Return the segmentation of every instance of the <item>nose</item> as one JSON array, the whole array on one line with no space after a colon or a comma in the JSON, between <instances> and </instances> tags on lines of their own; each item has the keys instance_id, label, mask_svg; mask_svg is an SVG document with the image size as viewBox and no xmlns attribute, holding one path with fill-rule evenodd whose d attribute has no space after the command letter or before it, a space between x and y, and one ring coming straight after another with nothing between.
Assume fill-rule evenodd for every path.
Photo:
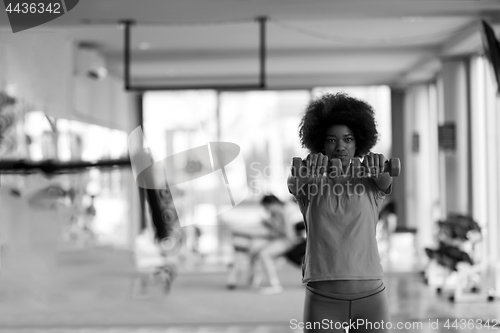
<instances>
[{"instance_id":1,"label":"nose","mask_svg":"<svg viewBox=\"0 0 500 333\"><path fill-rule=\"evenodd\" d=\"M344 152L345 150L345 143L344 143L341 141L337 142L337 143L335 147L335 151L338 152Z\"/></svg>"}]
</instances>

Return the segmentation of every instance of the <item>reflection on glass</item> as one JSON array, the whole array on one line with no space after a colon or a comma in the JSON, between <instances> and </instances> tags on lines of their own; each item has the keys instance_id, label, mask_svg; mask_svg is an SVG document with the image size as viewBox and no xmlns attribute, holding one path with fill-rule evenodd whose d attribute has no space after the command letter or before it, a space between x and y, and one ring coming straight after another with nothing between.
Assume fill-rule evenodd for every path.
<instances>
[{"instance_id":1,"label":"reflection on glass","mask_svg":"<svg viewBox=\"0 0 500 333\"><path fill-rule=\"evenodd\" d=\"M48 302L85 295L91 299L99 293L99 283L110 280L101 276L103 271L131 271L130 255L132 226L138 221L134 216L133 192L138 190L133 184L130 169L106 170L91 169L74 171L56 175L46 175L42 173L3 175L0 193L1 275L0 290L6 301L21 301L34 299ZM17 148L19 155L31 160L43 161L50 159L57 161L99 160L127 156L127 132L65 119L49 119L42 111L32 111L19 118L18 137L26 137L26 140L20 140Z\"/></svg>"}]
</instances>

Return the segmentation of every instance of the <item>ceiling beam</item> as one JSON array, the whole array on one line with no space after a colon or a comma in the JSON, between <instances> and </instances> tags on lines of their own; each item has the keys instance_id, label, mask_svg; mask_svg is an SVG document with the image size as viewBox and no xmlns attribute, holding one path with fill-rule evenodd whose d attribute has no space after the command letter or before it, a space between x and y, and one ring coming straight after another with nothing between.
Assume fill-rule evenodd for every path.
<instances>
[{"instance_id":1,"label":"ceiling beam","mask_svg":"<svg viewBox=\"0 0 500 333\"><path fill-rule=\"evenodd\" d=\"M207 85L176 85L159 85L149 84L132 86L131 83L130 71L131 63L131 27L136 23L130 19L120 21L120 23L124 25L124 50L123 54L124 72L124 85L126 91L135 91L142 92L152 90L199 90L204 89L227 90L241 90L262 89L266 89L266 23L268 18L264 16L255 18L259 25L259 82L256 84L251 84Z\"/></svg>"}]
</instances>

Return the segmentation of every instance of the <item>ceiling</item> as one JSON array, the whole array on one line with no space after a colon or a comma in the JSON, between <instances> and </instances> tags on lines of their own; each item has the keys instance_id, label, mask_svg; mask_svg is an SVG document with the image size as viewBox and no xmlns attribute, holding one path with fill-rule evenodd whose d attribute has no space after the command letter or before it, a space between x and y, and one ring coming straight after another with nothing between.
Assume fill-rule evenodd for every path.
<instances>
[{"instance_id":1,"label":"ceiling","mask_svg":"<svg viewBox=\"0 0 500 333\"><path fill-rule=\"evenodd\" d=\"M266 87L279 89L328 85L346 85L385 84L400 86L431 79L439 68L441 58L456 57L482 52L478 21L482 18L500 26L500 1L472 0L290 0L81 0L73 10L42 27L46 29L64 29L78 41L97 48L105 57L108 69L116 75L123 76L123 57L124 29L117 23L124 19L132 19L137 23L131 28L132 62L131 71L132 85L224 85L257 84L259 79L259 26L255 19L261 16L269 17L266 26ZM3 10L0 15L0 24L7 25L7 19Z\"/></svg>"}]
</instances>

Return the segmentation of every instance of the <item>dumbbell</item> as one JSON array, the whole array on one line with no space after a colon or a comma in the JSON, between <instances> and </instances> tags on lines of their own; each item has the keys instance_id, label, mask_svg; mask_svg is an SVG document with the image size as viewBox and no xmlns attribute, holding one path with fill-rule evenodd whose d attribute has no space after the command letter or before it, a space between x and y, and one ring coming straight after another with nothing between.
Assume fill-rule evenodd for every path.
<instances>
[{"instance_id":1,"label":"dumbbell","mask_svg":"<svg viewBox=\"0 0 500 333\"><path fill-rule=\"evenodd\" d=\"M395 177L399 176L401 169L401 164L399 158L391 158L385 162L384 166L384 170L389 173L390 176ZM292 176L297 177L301 177L300 173L301 167L305 167L304 161L299 157L294 157L292 160ZM359 175L360 173L364 174L364 168L361 164L361 158L353 158L350 165L351 169L353 175ZM340 159L331 159L329 163L329 168L337 170L341 170L342 166Z\"/></svg>"}]
</instances>

